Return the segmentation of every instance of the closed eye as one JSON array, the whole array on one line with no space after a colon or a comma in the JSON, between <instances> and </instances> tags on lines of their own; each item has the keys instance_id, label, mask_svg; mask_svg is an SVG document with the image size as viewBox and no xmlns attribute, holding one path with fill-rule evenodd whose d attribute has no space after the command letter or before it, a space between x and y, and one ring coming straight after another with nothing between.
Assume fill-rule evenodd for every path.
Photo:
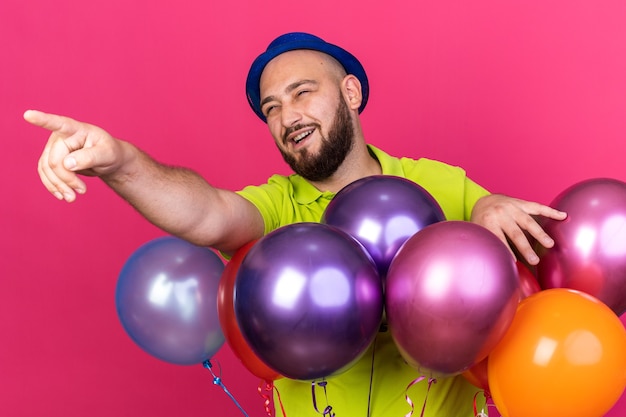
<instances>
[{"instance_id":1,"label":"closed eye","mask_svg":"<svg viewBox=\"0 0 626 417\"><path fill-rule=\"evenodd\" d=\"M263 108L263 112L266 117L270 115L278 106L279 105L269 105Z\"/></svg>"}]
</instances>

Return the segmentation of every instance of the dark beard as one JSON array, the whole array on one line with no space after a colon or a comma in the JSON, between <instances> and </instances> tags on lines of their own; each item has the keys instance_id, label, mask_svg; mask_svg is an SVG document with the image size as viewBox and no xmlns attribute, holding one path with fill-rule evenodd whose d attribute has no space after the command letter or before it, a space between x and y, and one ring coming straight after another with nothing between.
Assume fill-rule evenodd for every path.
<instances>
[{"instance_id":1,"label":"dark beard","mask_svg":"<svg viewBox=\"0 0 626 417\"><path fill-rule=\"evenodd\" d=\"M328 138L322 137L322 144L318 155L310 155L306 149L301 152L299 160L279 148L285 162L290 166L293 171L309 181L322 181L327 179L335 173L346 157L353 145L354 129L347 104L341 98L334 120L328 134ZM295 129L299 129L305 126L299 126Z\"/></svg>"}]
</instances>

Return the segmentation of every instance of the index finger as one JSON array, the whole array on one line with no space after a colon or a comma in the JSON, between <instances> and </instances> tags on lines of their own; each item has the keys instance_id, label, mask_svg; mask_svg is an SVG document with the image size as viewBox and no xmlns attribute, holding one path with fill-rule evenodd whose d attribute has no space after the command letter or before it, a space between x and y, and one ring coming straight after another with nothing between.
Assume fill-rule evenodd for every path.
<instances>
[{"instance_id":1,"label":"index finger","mask_svg":"<svg viewBox=\"0 0 626 417\"><path fill-rule=\"evenodd\" d=\"M567 217L567 213L551 207L546 205L541 204L536 202L525 202L524 210L527 214L532 215L536 215L556 220L562 220Z\"/></svg>"},{"instance_id":2,"label":"index finger","mask_svg":"<svg viewBox=\"0 0 626 417\"><path fill-rule=\"evenodd\" d=\"M55 132L65 135L70 135L76 132L80 127L80 122L70 118L63 116L41 112L36 110L27 110L23 116L26 121L32 124L46 129Z\"/></svg>"}]
</instances>

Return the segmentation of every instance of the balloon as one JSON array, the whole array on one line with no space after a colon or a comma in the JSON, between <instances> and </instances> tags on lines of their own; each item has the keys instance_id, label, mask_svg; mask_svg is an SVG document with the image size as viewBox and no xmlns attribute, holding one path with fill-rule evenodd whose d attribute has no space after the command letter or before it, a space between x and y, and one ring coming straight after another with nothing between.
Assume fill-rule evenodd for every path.
<instances>
[{"instance_id":1,"label":"balloon","mask_svg":"<svg viewBox=\"0 0 626 417\"><path fill-rule=\"evenodd\" d=\"M297 223L276 229L259 240L250 250L241 263L235 283L235 312L242 333L257 356L280 374L292 379L313 380L337 374L346 370L365 353L378 331L381 320L383 307L382 282L372 261L360 244L347 234L332 226L316 223Z\"/></svg>"},{"instance_id":2,"label":"balloon","mask_svg":"<svg viewBox=\"0 0 626 417\"><path fill-rule=\"evenodd\" d=\"M462 376L472 384L477 387L483 390L487 393L489 392L488 377L487 371L488 369L488 356L462 373Z\"/></svg>"},{"instance_id":3,"label":"balloon","mask_svg":"<svg viewBox=\"0 0 626 417\"><path fill-rule=\"evenodd\" d=\"M254 375L266 381L273 381L279 378L280 375L260 360L248 345L238 325L234 309L234 290L236 275L243 259L247 253L257 241L255 240L245 245L236 252L224 269L218 288L217 303L219 320L227 342L233 352L240 360L245 367Z\"/></svg>"},{"instance_id":4,"label":"balloon","mask_svg":"<svg viewBox=\"0 0 626 417\"><path fill-rule=\"evenodd\" d=\"M615 403L611 409L604 417L623 417L626 413L626 389L622 394L619 400ZM626 314L619 317L623 325L626 326Z\"/></svg>"},{"instance_id":5,"label":"balloon","mask_svg":"<svg viewBox=\"0 0 626 417\"><path fill-rule=\"evenodd\" d=\"M520 284L520 300L540 291L541 289L536 279L528 267L520 261L516 261L516 265ZM487 357L461 374L471 383L489 393L488 376L488 357Z\"/></svg>"},{"instance_id":6,"label":"balloon","mask_svg":"<svg viewBox=\"0 0 626 417\"><path fill-rule=\"evenodd\" d=\"M516 261L516 265L520 284L521 294L521 300L541 290L541 288L537 280L533 274L527 266L520 261Z\"/></svg>"},{"instance_id":7,"label":"balloon","mask_svg":"<svg viewBox=\"0 0 626 417\"><path fill-rule=\"evenodd\" d=\"M519 284L514 260L506 246L492 233L481 226L472 223L459 221L446 221L427 226L407 240L392 262L387 276L386 299L386 312L392 336L401 354L409 364L424 373L430 372L439 375L452 375L461 373L485 358L502 336L513 318L519 299Z\"/></svg>"},{"instance_id":8,"label":"balloon","mask_svg":"<svg viewBox=\"0 0 626 417\"><path fill-rule=\"evenodd\" d=\"M223 344L224 340L217 315L217 288L224 266L219 256L207 248L199 247L177 238L168 236L155 239L138 248L125 263L119 275L115 294L117 313L125 330L135 343L148 353L162 360L179 365L199 364L212 357Z\"/></svg>"},{"instance_id":9,"label":"balloon","mask_svg":"<svg viewBox=\"0 0 626 417\"><path fill-rule=\"evenodd\" d=\"M377 175L359 179L340 190L331 201L323 214L322 222L339 228L356 238L367 250L376 264L381 277L385 276L391 261L401 246L407 239L427 225L446 219L438 203L427 191L417 184L409 180L395 176Z\"/></svg>"},{"instance_id":10,"label":"balloon","mask_svg":"<svg viewBox=\"0 0 626 417\"><path fill-rule=\"evenodd\" d=\"M490 389L495 405L504 417L602 417L619 398L626 385L626 332L619 319L606 305L590 295L574 290L561 288L545 290L532 295L521 302L516 315L508 331L489 356L488 376Z\"/></svg>"},{"instance_id":11,"label":"balloon","mask_svg":"<svg viewBox=\"0 0 626 417\"><path fill-rule=\"evenodd\" d=\"M606 304L619 316L626 311L626 183L612 179L599 178L583 181L570 187L557 196L551 205L568 213L568 217L565 221L546 220L542 221L543 228L555 241L554 247L548 250L537 245L537 251L541 259L537 269L537 277L542 288L568 288L580 290L594 296Z\"/></svg>"}]
</instances>

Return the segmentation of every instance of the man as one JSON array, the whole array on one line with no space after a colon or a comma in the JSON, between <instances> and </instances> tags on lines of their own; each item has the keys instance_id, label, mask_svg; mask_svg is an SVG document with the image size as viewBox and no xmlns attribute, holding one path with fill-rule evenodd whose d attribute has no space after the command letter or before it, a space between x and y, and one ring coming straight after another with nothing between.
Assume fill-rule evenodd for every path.
<instances>
[{"instance_id":1,"label":"man","mask_svg":"<svg viewBox=\"0 0 626 417\"><path fill-rule=\"evenodd\" d=\"M538 215L560 220L567 214L537 203L491 194L466 177L463 170L430 160L397 159L366 143L358 116L367 103L369 88L366 73L357 59L348 52L317 37L302 32L279 36L252 64L246 83L248 100L255 113L266 122L280 152L296 174L287 177L275 175L265 184L234 192L213 187L192 170L162 165L128 142L116 139L98 127L60 116L31 111L25 112L25 119L52 132L39 161L39 173L43 184L58 198L70 202L87 190L78 174L98 176L154 224L166 231L196 244L215 248L226 253L232 253L245 244L283 225L301 221L319 221L325 207L336 192L353 181L370 175L391 174L406 177L420 184L437 199L448 220L471 220L489 229L508 245L507 240L529 264L536 264L538 260L525 232L548 248L554 243L532 217ZM386 416L406 414L410 409L405 400L406 387L420 375L403 361L386 332L379 335L373 347L352 369L328 381L328 401L339 416ZM429 393L425 416L470 416L472 398L476 390L461 377L438 380ZM281 380L276 382L289 417L317 415L312 403L310 382ZM426 382L414 384L409 395L418 403L426 397Z\"/></svg>"}]
</instances>

